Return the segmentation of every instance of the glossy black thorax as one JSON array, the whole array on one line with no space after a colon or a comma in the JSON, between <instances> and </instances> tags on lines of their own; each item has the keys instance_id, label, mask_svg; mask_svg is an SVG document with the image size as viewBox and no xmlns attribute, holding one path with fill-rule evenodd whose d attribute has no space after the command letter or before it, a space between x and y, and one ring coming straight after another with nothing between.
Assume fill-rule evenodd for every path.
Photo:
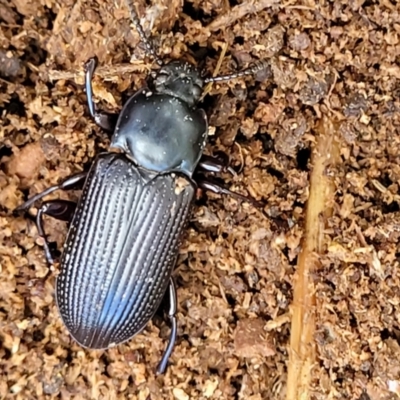
<instances>
[{"instance_id":1,"label":"glossy black thorax","mask_svg":"<svg viewBox=\"0 0 400 400\"><path fill-rule=\"evenodd\" d=\"M152 171L163 173L170 172L181 172L191 177L203 152L207 139L207 117L203 110L190 105L179 97L168 94L155 92L148 88L143 88L128 100L121 112L111 141L111 148L119 148L138 165Z\"/></svg>"}]
</instances>

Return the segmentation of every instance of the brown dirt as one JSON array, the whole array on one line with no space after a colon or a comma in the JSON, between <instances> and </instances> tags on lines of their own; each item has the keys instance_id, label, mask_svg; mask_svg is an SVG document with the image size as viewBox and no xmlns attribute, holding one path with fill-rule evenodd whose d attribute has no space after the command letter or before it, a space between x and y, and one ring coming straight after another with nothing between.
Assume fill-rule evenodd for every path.
<instances>
[{"instance_id":1,"label":"brown dirt","mask_svg":"<svg viewBox=\"0 0 400 400\"><path fill-rule=\"evenodd\" d=\"M12 216L12 210L32 195L88 167L95 154L107 148L108 138L89 118L82 83L82 62L96 54L101 64L93 87L101 108L119 111L125 99L144 83L152 64L144 55L123 0L0 0L0 399L283 399L288 398L321 399L388 400L400 397L400 273L399 268L400 204L400 109L400 8L395 0L282 1L276 0L211 1L205 0L136 2L147 33L151 31L160 56L165 60L183 58L200 65L211 75L225 43L228 49L220 73L244 68L251 62L267 58L269 67L255 76L213 86L203 102L213 131L206 152L227 151L238 173L236 177L224 176L228 187L266 202L265 216L249 204L230 198L204 193L196 203L176 269L179 303L179 337L166 376L156 377L154 371L169 334L169 327L158 318L133 340L108 351L86 351L73 342L60 321L53 297L57 265L49 271L44 259L42 244L32 220ZM46 218L48 238L61 249L67 228L66 224ZM313 216L306 202L322 190L327 211ZM311 177L322 155L339 154L324 161L319 177ZM80 192L54 193L54 197L77 200ZM333 138L325 147L317 145L324 136ZM307 247L312 234L314 245Z\"/></svg>"}]
</instances>

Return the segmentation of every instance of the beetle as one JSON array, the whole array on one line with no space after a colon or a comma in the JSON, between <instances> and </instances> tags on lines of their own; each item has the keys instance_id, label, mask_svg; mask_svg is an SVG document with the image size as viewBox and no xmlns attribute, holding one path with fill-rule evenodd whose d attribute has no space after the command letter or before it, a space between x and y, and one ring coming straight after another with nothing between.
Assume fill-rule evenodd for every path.
<instances>
[{"instance_id":1,"label":"beetle","mask_svg":"<svg viewBox=\"0 0 400 400\"><path fill-rule=\"evenodd\" d=\"M85 84L89 111L97 125L112 134L109 151L97 155L88 172L80 173L34 196L18 207L17 212L27 212L35 203L56 190L82 189L82 194L77 204L63 200L44 201L38 209L36 220L38 233L44 240L44 248L47 261L52 265L53 259L43 227L43 214L71 222L60 262L60 271L56 281L55 298L60 315L69 333L81 346L91 349L106 349L129 340L143 329L158 309L165 295L169 296L170 339L157 369L158 373L164 373L177 336L176 310L177 306L176 290L172 275L178 253L180 240L198 186L219 193L234 195L248 201L252 199L230 191L210 181L195 179L194 174L199 170L216 172L233 171L229 166L227 156L211 157L203 154L207 139L208 124L205 112L197 106L205 83L231 79L256 73L265 66L258 64L238 73L204 79L198 69L187 62L173 61L165 64L160 60L143 31L132 1L127 0L134 24L147 50L160 66L151 85L142 88L129 98L118 116L97 110L92 98L92 79L97 63L95 57L85 63Z\"/></svg>"}]
</instances>

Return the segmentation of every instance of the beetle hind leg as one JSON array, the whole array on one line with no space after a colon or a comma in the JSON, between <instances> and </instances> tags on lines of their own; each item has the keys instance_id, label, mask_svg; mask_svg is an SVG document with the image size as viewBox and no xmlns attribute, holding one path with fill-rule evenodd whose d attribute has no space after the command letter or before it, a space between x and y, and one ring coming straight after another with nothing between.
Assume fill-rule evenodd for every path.
<instances>
[{"instance_id":1,"label":"beetle hind leg","mask_svg":"<svg viewBox=\"0 0 400 400\"><path fill-rule=\"evenodd\" d=\"M169 289L169 305L168 316L171 322L171 331L169 341L166 349L165 350L161 360L157 368L157 374L164 374L166 370L169 358L173 350L176 341L177 335L177 321L176 317L177 307L177 297L175 284L173 279L171 276L169 286L168 291Z\"/></svg>"},{"instance_id":2,"label":"beetle hind leg","mask_svg":"<svg viewBox=\"0 0 400 400\"><path fill-rule=\"evenodd\" d=\"M90 58L85 64L85 86L89 111L96 124L107 132L112 133L114 132L118 117L118 115L109 113L103 112L98 111L93 100L93 96L92 83L93 75L98 63L97 58Z\"/></svg>"}]
</instances>

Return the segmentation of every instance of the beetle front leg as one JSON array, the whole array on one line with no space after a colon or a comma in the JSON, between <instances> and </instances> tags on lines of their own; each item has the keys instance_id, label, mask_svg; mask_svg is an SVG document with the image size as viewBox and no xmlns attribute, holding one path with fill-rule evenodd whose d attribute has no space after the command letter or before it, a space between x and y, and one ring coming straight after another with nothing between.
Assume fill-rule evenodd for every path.
<instances>
[{"instance_id":1,"label":"beetle front leg","mask_svg":"<svg viewBox=\"0 0 400 400\"><path fill-rule=\"evenodd\" d=\"M171 276L169 287L169 308L168 315L170 319L171 323L171 331L169 341L167 347L157 368L157 374L164 374L166 370L169 358L173 350L176 341L177 335L177 321L176 317L177 307L177 297L175 283L173 278Z\"/></svg>"},{"instance_id":2,"label":"beetle front leg","mask_svg":"<svg viewBox=\"0 0 400 400\"><path fill-rule=\"evenodd\" d=\"M201 179L203 180L196 179L196 182L199 187L203 189L208 190L214 193L218 194L222 194L229 195L248 202L252 204L257 208L262 208L264 207L262 203L256 200L250 196L245 196L239 193L230 190L226 188L225 188L217 183L210 180Z\"/></svg>"},{"instance_id":3,"label":"beetle front leg","mask_svg":"<svg viewBox=\"0 0 400 400\"><path fill-rule=\"evenodd\" d=\"M118 117L118 115L109 113L103 112L98 111L93 100L93 96L92 83L93 75L98 63L97 58L90 58L85 64L85 85L89 110L92 117L97 125L108 132L112 133L114 132Z\"/></svg>"},{"instance_id":4,"label":"beetle front leg","mask_svg":"<svg viewBox=\"0 0 400 400\"><path fill-rule=\"evenodd\" d=\"M206 172L214 172L219 174L222 172L228 172L232 174L232 175L236 175L236 173L233 169L229 164L229 157L226 153L222 152L218 152L218 155L214 156L202 155L197 167L200 170Z\"/></svg>"},{"instance_id":5,"label":"beetle front leg","mask_svg":"<svg viewBox=\"0 0 400 400\"><path fill-rule=\"evenodd\" d=\"M36 218L36 223L39 236L43 238L45 254L47 262L51 265L54 262L43 226L43 215L45 214L62 221L70 221L75 211L77 204L73 202L64 200L49 200L51 201L44 202L38 210Z\"/></svg>"}]
</instances>

